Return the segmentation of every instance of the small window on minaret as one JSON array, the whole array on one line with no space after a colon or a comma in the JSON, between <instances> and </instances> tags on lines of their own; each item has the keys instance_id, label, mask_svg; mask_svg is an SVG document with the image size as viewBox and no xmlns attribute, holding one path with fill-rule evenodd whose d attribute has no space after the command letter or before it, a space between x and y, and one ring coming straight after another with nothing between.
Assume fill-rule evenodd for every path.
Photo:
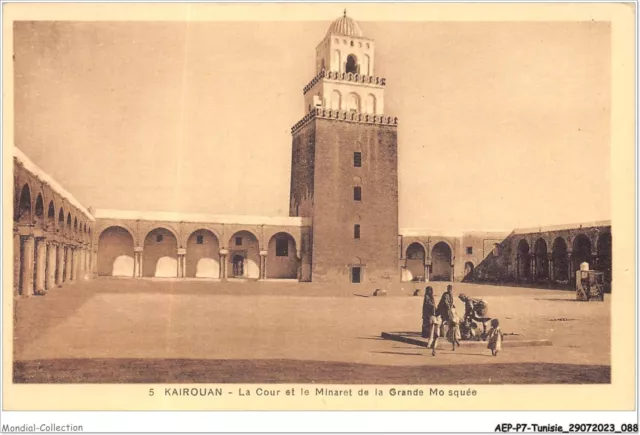
<instances>
[{"instance_id":1,"label":"small window on minaret","mask_svg":"<svg viewBox=\"0 0 640 435\"><path fill-rule=\"evenodd\" d=\"M361 186L355 186L354 189L354 201L361 201L362 197L362 191Z\"/></svg>"},{"instance_id":2,"label":"small window on minaret","mask_svg":"<svg viewBox=\"0 0 640 435\"><path fill-rule=\"evenodd\" d=\"M361 152L354 152L354 167L361 167L362 165L362 159Z\"/></svg>"},{"instance_id":3,"label":"small window on minaret","mask_svg":"<svg viewBox=\"0 0 640 435\"><path fill-rule=\"evenodd\" d=\"M355 56L353 55L348 55L347 60L345 67L346 74L347 73L351 73L355 74L358 73L358 69L357 60Z\"/></svg>"},{"instance_id":4,"label":"small window on minaret","mask_svg":"<svg viewBox=\"0 0 640 435\"><path fill-rule=\"evenodd\" d=\"M237 237L236 236L235 241L236 246L241 246L242 244L242 237Z\"/></svg>"},{"instance_id":5,"label":"small window on minaret","mask_svg":"<svg viewBox=\"0 0 640 435\"><path fill-rule=\"evenodd\" d=\"M197 244L204 244L204 236L202 235L198 235L197 238Z\"/></svg>"},{"instance_id":6,"label":"small window on minaret","mask_svg":"<svg viewBox=\"0 0 640 435\"><path fill-rule=\"evenodd\" d=\"M350 43L350 46L354 47L352 46L354 46L354 42L352 40Z\"/></svg>"},{"instance_id":7,"label":"small window on minaret","mask_svg":"<svg viewBox=\"0 0 640 435\"><path fill-rule=\"evenodd\" d=\"M360 239L360 226L359 224L355 224L354 227L354 239Z\"/></svg>"}]
</instances>

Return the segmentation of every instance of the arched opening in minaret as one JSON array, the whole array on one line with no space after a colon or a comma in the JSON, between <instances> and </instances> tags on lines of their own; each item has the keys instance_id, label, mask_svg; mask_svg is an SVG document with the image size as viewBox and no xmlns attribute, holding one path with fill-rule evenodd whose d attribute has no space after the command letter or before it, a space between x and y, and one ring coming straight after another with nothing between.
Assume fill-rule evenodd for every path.
<instances>
[{"instance_id":1,"label":"arched opening in minaret","mask_svg":"<svg viewBox=\"0 0 640 435\"><path fill-rule=\"evenodd\" d=\"M342 99L341 93L337 90L333 90L331 96L331 108L334 110L341 110L341 97Z\"/></svg>"},{"instance_id":2,"label":"arched opening in minaret","mask_svg":"<svg viewBox=\"0 0 640 435\"><path fill-rule=\"evenodd\" d=\"M370 59L369 55L364 55L363 62L363 73L368 76L371 75Z\"/></svg>"},{"instance_id":3,"label":"arched opening in minaret","mask_svg":"<svg viewBox=\"0 0 640 435\"><path fill-rule=\"evenodd\" d=\"M320 71L326 70L325 69L325 62L324 58L322 59L321 60L320 67Z\"/></svg>"},{"instance_id":4,"label":"arched opening in minaret","mask_svg":"<svg viewBox=\"0 0 640 435\"><path fill-rule=\"evenodd\" d=\"M357 58L352 54L351 54L347 56L347 58L345 70L346 73L351 73L356 74L358 73L358 69Z\"/></svg>"},{"instance_id":5,"label":"arched opening in minaret","mask_svg":"<svg viewBox=\"0 0 640 435\"><path fill-rule=\"evenodd\" d=\"M376 99L374 95L370 93L367 97L366 102L366 107L365 109L366 113L372 114L376 114Z\"/></svg>"},{"instance_id":6,"label":"arched opening in minaret","mask_svg":"<svg viewBox=\"0 0 640 435\"><path fill-rule=\"evenodd\" d=\"M332 70L338 72L342 72L340 71L341 59L341 54L339 50L334 50L334 54L332 60Z\"/></svg>"},{"instance_id":7,"label":"arched opening in minaret","mask_svg":"<svg viewBox=\"0 0 640 435\"><path fill-rule=\"evenodd\" d=\"M360 102L360 98L358 94L354 93L350 93L348 97L348 106L347 110L353 110L359 112L360 112L360 106L361 106Z\"/></svg>"}]
</instances>

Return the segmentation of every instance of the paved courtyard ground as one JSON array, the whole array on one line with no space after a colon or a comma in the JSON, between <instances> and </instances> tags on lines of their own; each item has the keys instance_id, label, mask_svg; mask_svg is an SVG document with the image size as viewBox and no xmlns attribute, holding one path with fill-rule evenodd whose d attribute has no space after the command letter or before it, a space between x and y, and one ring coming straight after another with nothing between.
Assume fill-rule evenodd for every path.
<instances>
[{"instance_id":1,"label":"paved courtyard ground","mask_svg":"<svg viewBox=\"0 0 640 435\"><path fill-rule=\"evenodd\" d=\"M503 331L526 339L552 339L553 347L507 348L495 359L486 348L461 348L452 353L446 341L441 341L439 354L434 357L424 348L381 339L381 331L420 331L422 298L411 296L414 284L391 290L387 297L372 297L373 288L362 286L332 286L312 284L261 282L223 283L206 281L148 280L101 278L54 289L48 295L17 300L14 321L14 382L90 383L121 382L277 382L434 384L439 383L610 383L610 294L603 303L576 302L574 292L454 283L454 292L483 298L490 304L490 315L500 318ZM431 283L439 297L447 283Z\"/></svg>"}]
</instances>

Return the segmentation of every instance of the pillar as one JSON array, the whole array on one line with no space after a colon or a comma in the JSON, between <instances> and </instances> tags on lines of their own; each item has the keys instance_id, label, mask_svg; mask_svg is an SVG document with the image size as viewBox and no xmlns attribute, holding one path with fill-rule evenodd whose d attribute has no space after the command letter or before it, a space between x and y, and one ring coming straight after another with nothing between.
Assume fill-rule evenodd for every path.
<instances>
[{"instance_id":1,"label":"pillar","mask_svg":"<svg viewBox=\"0 0 640 435\"><path fill-rule=\"evenodd\" d=\"M56 274L55 281L56 285L61 286L64 280L64 274L63 276L64 269L64 265L65 257L64 246L61 244L57 244L56 249Z\"/></svg>"},{"instance_id":2,"label":"pillar","mask_svg":"<svg viewBox=\"0 0 640 435\"><path fill-rule=\"evenodd\" d=\"M225 280L227 279L227 260L228 250L226 249L222 249L219 251L220 261L220 279Z\"/></svg>"},{"instance_id":3,"label":"pillar","mask_svg":"<svg viewBox=\"0 0 640 435\"><path fill-rule=\"evenodd\" d=\"M184 248L178 248L177 254L178 264L178 269L177 274L178 278L184 278L186 275L186 249Z\"/></svg>"},{"instance_id":4,"label":"pillar","mask_svg":"<svg viewBox=\"0 0 640 435\"><path fill-rule=\"evenodd\" d=\"M430 259L427 259L425 262L425 270L424 274L425 278L425 282L429 282L430 280L430 271L431 263Z\"/></svg>"},{"instance_id":5,"label":"pillar","mask_svg":"<svg viewBox=\"0 0 640 435\"><path fill-rule=\"evenodd\" d=\"M573 264L573 260L572 251L568 249L567 253L567 257L568 261L567 260L568 274L568 279L569 283L573 283L575 280Z\"/></svg>"},{"instance_id":6,"label":"pillar","mask_svg":"<svg viewBox=\"0 0 640 435\"><path fill-rule=\"evenodd\" d=\"M94 248L94 250L92 253L92 273L95 278L97 275L97 248Z\"/></svg>"},{"instance_id":7,"label":"pillar","mask_svg":"<svg viewBox=\"0 0 640 435\"><path fill-rule=\"evenodd\" d=\"M56 282L56 247L56 243L52 242L48 242L47 247L47 263L45 281L45 286L46 290L51 290L55 286Z\"/></svg>"},{"instance_id":8,"label":"pillar","mask_svg":"<svg viewBox=\"0 0 640 435\"><path fill-rule=\"evenodd\" d=\"M78 249L74 247L74 248L71 249L71 255L70 253L71 261L71 269L70 280L72 281L76 281L77 277L77 273L78 259L77 260Z\"/></svg>"},{"instance_id":9,"label":"pillar","mask_svg":"<svg viewBox=\"0 0 640 435\"><path fill-rule=\"evenodd\" d=\"M39 238L35 240L35 294L43 294L45 289L46 258L46 240L43 238Z\"/></svg>"},{"instance_id":10,"label":"pillar","mask_svg":"<svg viewBox=\"0 0 640 435\"><path fill-rule=\"evenodd\" d=\"M20 289L19 286L20 282L21 264L21 238L17 229L18 228L14 228L13 239L13 247L14 267L13 282L14 294L16 295L20 293Z\"/></svg>"},{"instance_id":11,"label":"pillar","mask_svg":"<svg viewBox=\"0 0 640 435\"><path fill-rule=\"evenodd\" d=\"M143 253L143 247L141 246L135 246L134 249L134 278L138 278L142 276Z\"/></svg>"},{"instance_id":12,"label":"pillar","mask_svg":"<svg viewBox=\"0 0 640 435\"><path fill-rule=\"evenodd\" d=\"M267 273L266 274L267 260L267 256L268 252L264 250L259 251L260 259L260 268L259 279L264 280L262 279L266 279Z\"/></svg>"},{"instance_id":13,"label":"pillar","mask_svg":"<svg viewBox=\"0 0 640 435\"><path fill-rule=\"evenodd\" d=\"M553 256L552 254L548 254L548 259L549 277L549 281L552 282L554 281L554 269Z\"/></svg>"},{"instance_id":14,"label":"pillar","mask_svg":"<svg viewBox=\"0 0 640 435\"><path fill-rule=\"evenodd\" d=\"M64 263L65 267L64 280L65 282L69 282L71 280L72 260L72 250L71 246L66 246L65 249L65 259Z\"/></svg>"},{"instance_id":15,"label":"pillar","mask_svg":"<svg viewBox=\"0 0 640 435\"><path fill-rule=\"evenodd\" d=\"M27 236L22 238L21 242L23 247L22 254L20 295L29 296L33 294L34 284L33 280L34 276L34 269L35 241L33 236Z\"/></svg>"}]
</instances>

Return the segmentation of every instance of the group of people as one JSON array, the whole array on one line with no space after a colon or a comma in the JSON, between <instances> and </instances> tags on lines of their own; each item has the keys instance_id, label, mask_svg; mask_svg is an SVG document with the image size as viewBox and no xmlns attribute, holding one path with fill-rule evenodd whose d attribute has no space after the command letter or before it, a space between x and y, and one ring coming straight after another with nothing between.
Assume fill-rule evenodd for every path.
<instances>
[{"instance_id":1,"label":"group of people","mask_svg":"<svg viewBox=\"0 0 640 435\"><path fill-rule=\"evenodd\" d=\"M436 305L432 287L426 287L423 305L423 318L422 337L428 338L427 347L433 350L431 355L435 356L439 338L446 335L447 340L452 343L453 350L460 346L460 340L487 340L489 349L494 357L501 349L503 335L500 328L498 319L488 317L488 305L486 301L468 297L461 293L458 298L465 304L465 311L461 320L458 315L455 308L453 290L453 286L448 284L446 292L442 295L438 304ZM483 333L478 333L478 326L477 321L483 325ZM491 328L487 332L485 324L491 320Z\"/></svg>"}]
</instances>

